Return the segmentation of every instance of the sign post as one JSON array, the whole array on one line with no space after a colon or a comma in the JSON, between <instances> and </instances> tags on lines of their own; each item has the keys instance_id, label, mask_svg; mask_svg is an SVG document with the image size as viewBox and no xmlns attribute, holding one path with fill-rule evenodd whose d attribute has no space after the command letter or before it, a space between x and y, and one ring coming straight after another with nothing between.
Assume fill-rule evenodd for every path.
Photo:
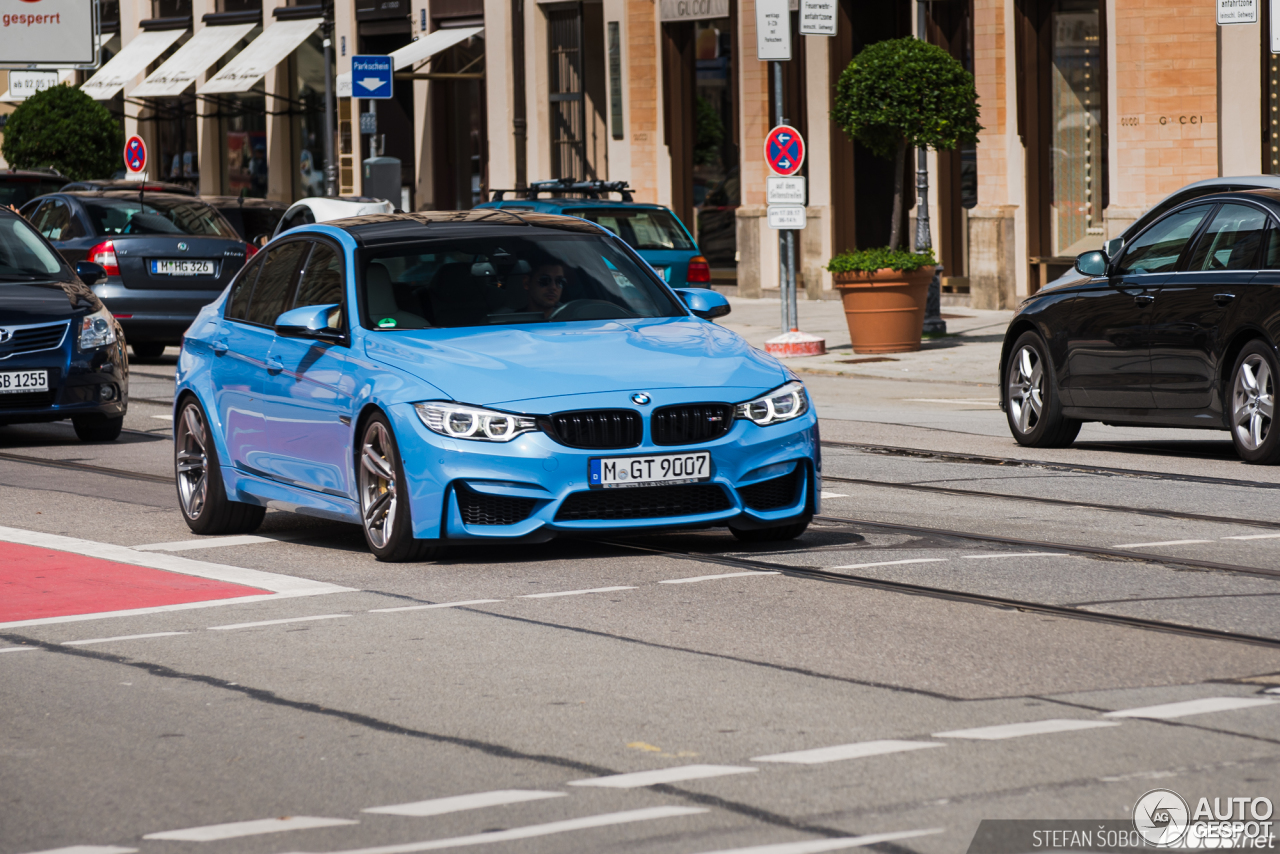
<instances>
[{"instance_id":1,"label":"sign post","mask_svg":"<svg viewBox=\"0 0 1280 854\"><path fill-rule=\"evenodd\" d=\"M129 175L129 180L146 180L147 150L145 143L139 136L133 135L126 141L123 152L123 156Z\"/></svg>"}]
</instances>

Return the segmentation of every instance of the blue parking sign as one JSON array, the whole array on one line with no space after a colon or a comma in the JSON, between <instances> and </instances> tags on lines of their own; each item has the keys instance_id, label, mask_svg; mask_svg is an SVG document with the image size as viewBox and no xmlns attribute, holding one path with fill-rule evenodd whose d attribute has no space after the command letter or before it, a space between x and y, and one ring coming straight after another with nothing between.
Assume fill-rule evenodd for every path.
<instances>
[{"instance_id":1,"label":"blue parking sign","mask_svg":"<svg viewBox=\"0 0 1280 854\"><path fill-rule=\"evenodd\" d=\"M352 97L370 99L390 99L393 95L393 61L390 56L380 55L357 55L352 57L351 65Z\"/></svg>"}]
</instances>

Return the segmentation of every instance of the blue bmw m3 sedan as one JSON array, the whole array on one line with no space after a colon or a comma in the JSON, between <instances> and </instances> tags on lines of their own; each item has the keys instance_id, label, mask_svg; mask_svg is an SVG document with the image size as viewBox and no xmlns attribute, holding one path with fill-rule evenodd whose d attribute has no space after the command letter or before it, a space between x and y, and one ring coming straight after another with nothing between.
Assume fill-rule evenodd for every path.
<instances>
[{"instance_id":1,"label":"blue bmw m3 sedan","mask_svg":"<svg viewBox=\"0 0 1280 854\"><path fill-rule=\"evenodd\" d=\"M447 544L469 542L539 543L560 535L723 526L746 541L789 540L801 534L820 505L820 456L816 415L799 378L771 357L710 320L730 311L724 297L710 290L672 290L619 237L583 219L544 214L480 210L367 216L296 228L270 243L197 318L186 334L178 366L175 405L175 476L181 509L192 531L203 534L244 533L257 528L268 506L362 525L370 549L379 560L430 560Z\"/></svg>"}]
</instances>

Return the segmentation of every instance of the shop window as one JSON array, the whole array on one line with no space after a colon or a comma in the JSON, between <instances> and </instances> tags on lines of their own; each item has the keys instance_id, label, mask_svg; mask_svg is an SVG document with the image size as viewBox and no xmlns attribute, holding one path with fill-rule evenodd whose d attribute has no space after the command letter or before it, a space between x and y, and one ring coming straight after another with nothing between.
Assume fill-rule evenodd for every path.
<instances>
[{"instance_id":1,"label":"shop window","mask_svg":"<svg viewBox=\"0 0 1280 854\"><path fill-rule=\"evenodd\" d=\"M151 6L152 18L159 18L190 17L192 13L192 0L151 0Z\"/></svg>"},{"instance_id":2,"label":"shop window","mask_svg":"<svg viewBox=\"0 0 1280 854\"><path fill-rule=\"evenodd\" d=\"M1103 225L1103 195L1106 170L1106 148L1103 133L1103 108L1104 98L1100 6L1099 0L1055 0L1052 21L1051 75L1052 107L1051 117L1052 195L1051 222L1052 256L1071 257L1101 245L1105 232Z\"/></svg>"},{"instance_id":3,"label":"shop window","mask_svg":"<svg viewBox=\"0 0 1280 854\"><path fill-rule=\"evenodd\" d=\"M583 65L582 8L579 3L563 7L549 8L547 14L551 148L551 178L588 178L585 161L585 96L582 83Z\"/></svg>"},{"instance_id":4,"label":"shop window","mask_svg":"<svg viewBox=\"0 0 1280 854\"><path fill-rule=\"evenodd\" d=\"M217 11L221 13L234 12L260 11L262 7L262 0L217 0Z\"/></svg>"},{"instance_id":5,"label":"shop window","mask_svg":"<svg viewBox=\"0 0 1280 854\"><path fill-rule=\"evenodd\" d=\"M694 25L694 45L696 69L692 182L692 200L695 211L696 235L700 249L714 267L732 268L736 261L736 210L740 203L739 164L735 113L736 91L731 18L697 21Z\"/></svg>"},{"instance_id":6,"label":"shop window","mask_svg":"<svg viewBox=\"0 0 1280 854\"><path fill-rule=\"evenodd\" d=\"M324 153L324 93L325 81L322 37L317 33L301 43L289 60L293 78L293 162L298 165L293 198L325 196Z\"/></svg>"}]
</instances>

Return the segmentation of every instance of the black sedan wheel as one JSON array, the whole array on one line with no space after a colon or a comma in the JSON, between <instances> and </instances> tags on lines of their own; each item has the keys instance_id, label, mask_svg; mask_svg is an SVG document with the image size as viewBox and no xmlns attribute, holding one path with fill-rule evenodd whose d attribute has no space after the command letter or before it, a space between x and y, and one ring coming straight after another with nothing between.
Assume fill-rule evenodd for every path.
<instances>
[{"instance_id":1,"label":"black sedan wheel","mask_svg":"<svg viewBox=\"0 0 1280 854\"><path fill-rule=\"evenodd\" d=\"M1005 371L1006 395L1006 415L1013 436L1019 444L1030 447L1067 447L1074 441L1081 427L1080 420L1064 417L1053 370L1044 342L1037 333L1029 331L1022 334L1015 343Z\"/></svg>"},{"instance_id":2,"label":"black sedan wheel","mask_svg":"<svg viewBox=\"0 0 1280 854\"><path fill-rule=\"evenodd\" d=\"M265 507L228 500L221 475L219 464L202 407L193 399L187 399L181 408L174 429L175 455L175 480L181 509L188 526L194 533L206 535L243 534L257 530L265 515Z\"/></svg>"},{"instance_id":3,"label":"black sedan wheel","mask_svg":"<svg viewBox=\"0 0 1280 854\"><path fill-rule=\"evenodd\" d=\"M1280 370L1273 349L1264 342L1256 340L1246 345L1238 357L1232 375L1230 406L1231 435L1238 454L1244 461L1256 464L1273 464L1280 460L1280 431L1274 430L1275 400L1275 387Z\"/></svg>"},{"instance_id":4,"label":"black sedan wheel","mask_svg":"<svg viewBox=\"0 0 1280 854\"><path fill-rule=\"evenodd\" d=\"M363 528L369 549L379 561L398 562L431 560L443 550L436 541L415 539L413 535L407 485L391 425L381 413L371 417L364 425L357 464L357 481L359 486L360 506Z\"/></svg>"}]
</instances>

